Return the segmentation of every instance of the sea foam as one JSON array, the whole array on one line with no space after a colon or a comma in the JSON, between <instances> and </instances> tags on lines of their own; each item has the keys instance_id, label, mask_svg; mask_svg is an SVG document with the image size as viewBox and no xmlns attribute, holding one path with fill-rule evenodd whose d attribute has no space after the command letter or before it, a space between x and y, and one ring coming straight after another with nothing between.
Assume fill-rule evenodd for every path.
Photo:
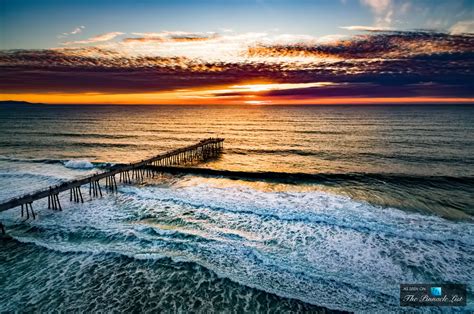
<instances>
[{"instance_id":1,"label":"sea foam","mask_svg":"<svg viewBox=\"0 0 474 314\"><path fill-rule=\"evenodd\" d=\"M85 159L74 159L76 160L71 160L64 162L64 166L68 168L75 169L90 169L94 168L94 165L89 161Z\"/></svg>"},{"instance_id":2,"label":"sea foam","mask_svg":"<svg viewBox=\"0 0 474 314\"><path fill-rule=\"evenodd\" d=\"M39 219L29 223L37 229L12 230L12 235L19 241L32 243L60 252L87 252L95 254L118 254L142 260L168 257L175 261L184 261L200 265L223 277L246 286L334 309L383 311L398 309L399 283L439 281L469 282L468 274L474 261L473 224L465 222L453 222L437 217L404 212L394 208L382 208L341 196L319 191L265 191L230 182L219 184L222 180L196 179L182 180L171 185L119 186L119 194L79 205L70 203L61 213L39 213ZM13 219L5 214L5 222L11 224Z\"/></svg>"}]
</instances>

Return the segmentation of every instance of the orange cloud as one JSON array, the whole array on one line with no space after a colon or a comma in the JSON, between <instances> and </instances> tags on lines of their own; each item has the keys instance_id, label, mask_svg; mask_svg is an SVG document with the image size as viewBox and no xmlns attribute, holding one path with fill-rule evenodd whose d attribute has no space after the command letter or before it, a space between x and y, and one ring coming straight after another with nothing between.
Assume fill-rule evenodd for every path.
<instances>
[{"instance_id":1,"label":"orange cloud","mask_svg":"<svg viewBox=\"0 0 474 314\"><path fill-rule=\"evenodd\" d=\"M95 36L85 40L64 42L61 44L66 45L89 44L93 43L102 42L108 41L113 39L118 36L125 34L121 32L108 32L110 33L106 33Z\"/></svg>"},{"instance_id":2,"label":"orange cloud","mask_svg":"<svg viewBox=\"0 0 474 314\"><path fill-rule=\"evenodd\" d=\"M0 100L21 100L36 103L61 104L158 104L187 104L191 105L196 104L237 105L241 104L258 105L285 105L290 104L313 105L336 104L342 105L353 104L474 104L474 97L351 97L295 97L291 95L269 95L268 92L275 91L286 91L317 88L321 88L334 85L330 83L320 82L305 84L279 84L275 83L265 84L248 84L225 86L217 86L195 89L182 89L151 93L100 93L96 92L86 93L36 93L14 94L0 94Z\"/></svg>"},{"instance_id":3,"label":"orange cloud","mask_svg":"<svg viewBox=\"0 0 474 314\"><path fill-rule=\"evenodd\" d=\"M184 42L205 41L212 40L220 37L217 33L210 32L208 33L196 33L176 31L174 32L145 33L132 33L132 34L140 37L134 37L126 38L122 41L125 43L146 43L169 42Z\"/></svg>"},{"instance_id":4,"label":"orange cloud","mask_svg":"<svg viewBox=\"0 0 474 314\"><path fill-rule=\"evenodd\" d=\"M158 33L134 33L141 37L124 39L135 44L129 45L123 42L109 42L96 46L58 48L54 49L0 51L0 89L6 94L79 95L82 103L92 99L89 93L97 93L102 96L94 101L108 102L121 101L114 94L121 95L131 103L153 103L213 101L218 99L235 102L242 101L268 101L277 102L281 100L308 102L332 98L338 99L357 98L388 98L463 99L473 97L473 36L426 32L379 32L322 42L311 37L283 35L276 36L260 33L235 34L220 36L213 33L162 32ZM106 41L123 33L108 33L81 42ZM162 43L155 45L146 43L164 39ZM69 96L60 96L68 103L72 102ZM262 99L246 99L258 96ZM185 89L191 92L178 92ZM130 100L135 94L136 100Z\"/></svg>"}]
</instances>

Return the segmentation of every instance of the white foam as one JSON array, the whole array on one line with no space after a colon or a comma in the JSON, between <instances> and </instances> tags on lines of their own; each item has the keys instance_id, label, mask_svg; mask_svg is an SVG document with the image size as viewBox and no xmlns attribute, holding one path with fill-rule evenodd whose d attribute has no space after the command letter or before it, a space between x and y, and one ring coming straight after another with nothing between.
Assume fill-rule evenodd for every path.
<instances>
[{"instance_id":1,"label":"white foam","mask_svg":"<svg viewBox=\"0 0 474 314\"><path fill-rule=\"evenodd\" d=\"M141 259L154 259L169 257L174 260L194 262L236 282L280 295L335 309L350 310L396 310L398 306L399 283L404 282L430 282L434 280L450 282L469 282L474 262L473 224L466 222L453 222L438 217L407 213L393 208L380 208L345 197L318 191L267 191L230 183L224 185L214 184L213 180L199 179L192 184L176 184L172 186L120 186L118 194L82 204L65 203L62 212L48 214L38 213L39 218L30 224L41 228L39 233L24 229L12 230L12 235L21 241L34 243L52 249L67 252L116 253ZM13 219L10 211L2 215L10 225Z\"/></svg>"},{"instance_id":2,"label":"white foam","mask_svg":"<svg viewBox=\"0 0 474 314\"><path fill-rule=\"evenodd\" d=\"M380 208L345 197L318 191L292 192L265 192L236 184L232 186L217 186L200 181L194 185L177 186L171 189L151 187L125 187L125 191L136 197L135 201L147 208L159 208L159 204L168 206L167 211L195 224L194 229L199 229L199 237L213 241L203 245L196 243L198 248L207 254L196 254L193 250L188 258L214 271L218 274L243 284L281 295L332 308L350 310L370 308L376 309L381 304L396 309L398 301L399 282L428 282L433 280L459 282L468 282L471 265L474 261L474 225L468 222L452 222L439 217L408 213L394 208ZM386 299L370 304L359 301L374 298ZM192 215L181 216L185 212L193 211ZM165 211L157 209L160 215Z\"/></svg>"},{"instance_id":3,"label":"white foam","mask_svg":"<svg viewBox=\"0 0 474 314\"><path fill-rule=\"evenodd\" d=\"M94 168L94 165L89 161L85 159L77 159L73 160L70 160L66 162L64 162L64 166L68 168L75 169L90 169Z\"/></svg>"}]
</instances>

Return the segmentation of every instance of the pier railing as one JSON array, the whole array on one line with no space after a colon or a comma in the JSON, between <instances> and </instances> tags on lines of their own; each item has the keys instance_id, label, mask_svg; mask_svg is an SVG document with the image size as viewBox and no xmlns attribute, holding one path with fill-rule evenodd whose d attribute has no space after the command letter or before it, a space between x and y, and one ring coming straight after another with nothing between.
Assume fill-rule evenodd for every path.
<instances>
[{"instance_id":1,"label":"pier railing","mask_svg":"<svg viewBox=\"0 0 474 314\"><path fill-rule=\"evenodd\" d=\"M10 199L0 204L0 212L16 207L21 207L21 217L26 215L26 219L32 218L35 219L35 214L33 210L32 203L38 199L48 198L48 208L55 210L62 210L59 197L59 193L69 191L70 201L79 202L84 202L81 189L82 185L89 185L89 194L93 197L102 196L102 189L100 185L100 180L105 180L105 189L112 191L117 191L117 183L116 176L119 176L119 182L130 183L134 180L143 180L144 177L154 175L154 171L149 166L165 166L181 165L205 161L216 157L222 152L224 139L222 138L209 138L200 141L195 144L163 153L150 158L133 163L114 166L105 171L74 180L69 181L34 192ZM0 222L0 232L4 231Z\"/></svg>"}]
</instances>

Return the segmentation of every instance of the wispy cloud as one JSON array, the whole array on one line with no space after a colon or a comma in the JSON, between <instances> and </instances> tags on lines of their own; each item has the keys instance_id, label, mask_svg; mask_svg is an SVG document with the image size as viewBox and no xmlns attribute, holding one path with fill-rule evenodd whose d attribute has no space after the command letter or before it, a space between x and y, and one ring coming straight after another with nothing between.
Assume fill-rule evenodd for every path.
<instances>
[{"instance_id":1,"label":"wispy cloud","mask_svg":"<svg viewBox=\"0 0 474 314\"><path fill-rule=\"evenodd\" d=\"M470 33L470 34L474 33L474 20L463 20L465 21L460 21L454 24L450 29L451 34L465 34Z\"/></svg>"},{"instance_id":2,"label":"wispy cloud","mask_svg":"<svg viewBox=\"0 0 474 314\"><path fill-rule=\"evenodd\" d=\"M61 44L66 45L71 45L88 44L101 42L105 42L113 39L118 36L125 34L121 32L108 32L110 33L106 33L95 36L85 40L73 41L64 42Z\"/></svg>"},{"instance_id":3,"label":"wispy cloud","mask_svg":"<svg viewBox=\"0 0 474 314\"><path fill-rule=\"evenodd\" d=\"M361 4L369 7L372 11L375 17L375 26L380 27L387 27L391 25L392 21L393 13L394 13L393 6L391 0L360 0Z\"/></svg>"},{"instance_id":4,"label":"wispy cloud","mask_svg":"<svg viewBox=\"0 0 474 314\"><path fill-rule=\"evenodd\" d=\"M125 43L161 43L165 41L162 37L127 37L129 38L124 38L122 41Z\"/></svg>"},{"instance_id":5,"label":"wispy cloud","mask_svg":"<svg viewBox=\"0 0 474 314\"><path fill-rule=\"evenodd\" d=\"M139 36L134 38L127 38L123 41L130 42L155 42L174 41L178 42L197 41L202 41L215 39L219 37L218 33L213 32L201 33L185 32L181 31L167 31L163 32L132 33L132 35Z\"/></svg>"},{"instance_id":6,"label":"wispy cloud","mask_svg":"<svg viewBox=\"0 0 474 314\"><path fill-rule=\"evenodd\" d=\"M77 34L83 31L81 30L85 28L85 26L80 26L74 29L74 30L69 33L72 34Z\"/></svg>"},{"instance_id":7,"label":"wispy cloud","mask_svg":"<svg viewBox=\"0 0 474 314\"><path fill-rule=\"evenodd\" d=\"M72 31L63 33L57 36L59 38L63 38L67 37L71 35L75 35L81 33L84 28L85 30L85 26L81 25L73 29Z\"/></svg>"},{"instance_id":8,"label":"wispy cloud","mask_svg":"<svg viewBox=\"0 0 474 314\"><path fill-rule=\"evenodd\" d=\"M393 28L389 27L370 26L367 26L356 25L352 26L342 26L339 28L354 31L361 31L380 32L394 30Z\"/></svg>"}]
</instances>

